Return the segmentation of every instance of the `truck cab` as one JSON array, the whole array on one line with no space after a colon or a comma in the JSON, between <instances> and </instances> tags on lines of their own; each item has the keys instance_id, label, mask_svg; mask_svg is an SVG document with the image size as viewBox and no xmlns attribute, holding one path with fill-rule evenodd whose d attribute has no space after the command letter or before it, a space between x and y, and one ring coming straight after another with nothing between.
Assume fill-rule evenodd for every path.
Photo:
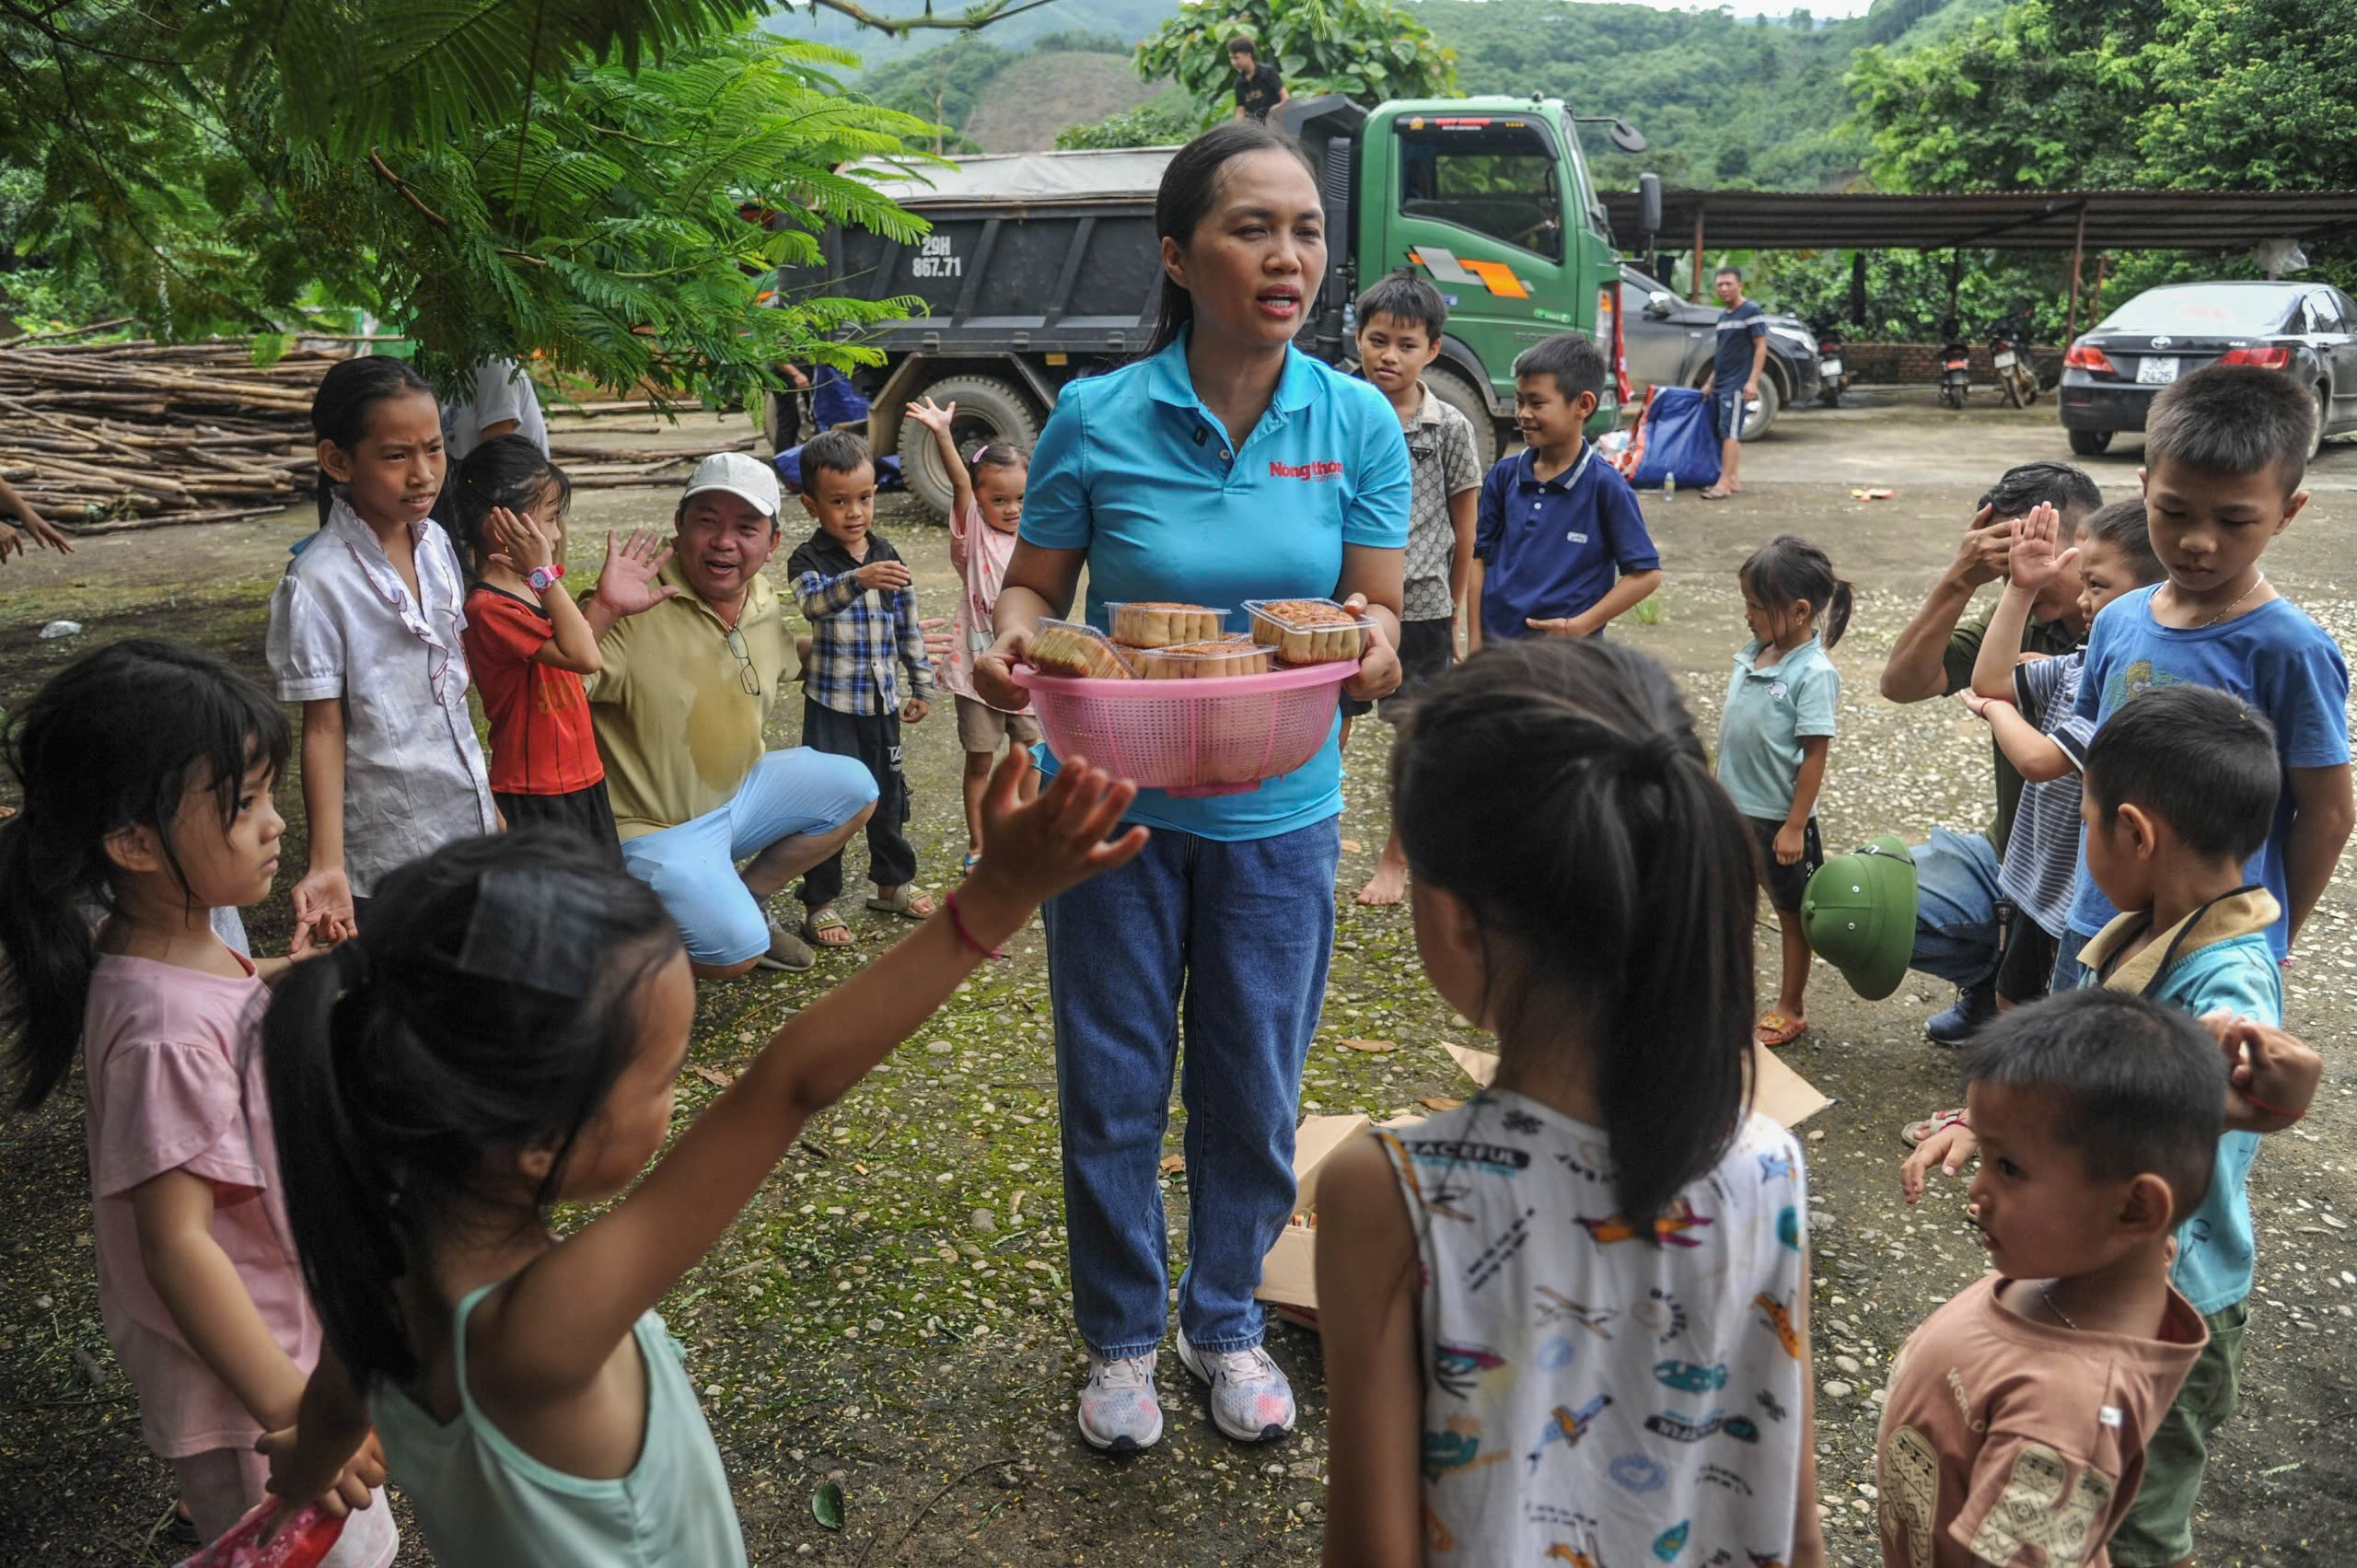
<instances>
[{"instance_id":1,"label":"truck cab","mask_svg":"<svg viewBox=\"0 0 2357 1568\"><path fill-rule=\"evenodd\" d=\"M910 488L946 514L951 485L931 436L901 412L921 395L959 404L953 429L959 448L983 438L1034 442L1062 384L1128 362L1150 342L1163 269L1153 225L1154 195L1175 147L982 156L945 165L881 161L852 168L931 227L907 244L863 229L828 228L816 263L782 272L779 291L913 301L908 319L866 328L860 340L885 356L851 378L871 407L867 436L878 452L898 452ZM1558 99L1492 98L1387 102L1374 109L1331 95L1286 103L1271 122L1298 141L1318 179L1329 240L1328 269L1296 343L1328 363L1354 368L1353 300L1384 273L1405 267L1434 283L1450 307L1450 323L1427 385L1469 418L1485 465L1513 438L1513 360L1526 347L1558 331L1582 331L1599 342L1614 367L1591 431L1608 429L1620 401L1619 257L1582 155L1575 120ZM766 424L780 450L796 437L790 402L773 399ZM1615 142L1639 151L1643 140L1616 122Z\"/></svg>"},{"instance_id":2,"label":"truck cab","mask_svg":"<svg viewBox=\"0 0 2357 1568\"><path fill-rule=\"evenodd\" d=\"M1406 268L1436 286L1451 312L1440 359L1427 374L1428 385L1473 420L1484 461L1493 460L1514 406L1513 360L1524 348L1556 333L1574 330L1598 340L1617 366L1619 256L1586 168L1575 124L1560 100L1499 98L1389 101L1370 111L1345 99L1328 97L1286 104L1278 116L1310 156L1327 200L1330 233L1351 236L1350 245L1335 247L1315 325L1315 352L1338 364L1351 360L1348 301L1387 271ZM1619 387L1608 385L1594 429L1608 429L1617 411Z\"/></svg>"}]
</instances>

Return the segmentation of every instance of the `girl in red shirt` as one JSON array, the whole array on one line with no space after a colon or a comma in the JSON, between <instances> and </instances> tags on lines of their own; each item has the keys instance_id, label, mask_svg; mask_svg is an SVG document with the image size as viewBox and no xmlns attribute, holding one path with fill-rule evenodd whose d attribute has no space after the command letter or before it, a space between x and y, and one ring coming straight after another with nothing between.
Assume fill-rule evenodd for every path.
<instances>
[{"instance_id":1,"label":"girl in red shirt","mask_svg":"<svg viewBox=\"0 0 2357 1568\"><path fill-rule=\"evenodd\" d=\"M563 583L565 540L562 518L570 500L570 481L531 441L511 435L494 438L468 454L453 484L455 532L470 577L461 637L490 724L492 792L509 826L552 821L575 830L619 858L617 836L582 678L601 668L597 640Z\"/></svg>"}]
</instances>

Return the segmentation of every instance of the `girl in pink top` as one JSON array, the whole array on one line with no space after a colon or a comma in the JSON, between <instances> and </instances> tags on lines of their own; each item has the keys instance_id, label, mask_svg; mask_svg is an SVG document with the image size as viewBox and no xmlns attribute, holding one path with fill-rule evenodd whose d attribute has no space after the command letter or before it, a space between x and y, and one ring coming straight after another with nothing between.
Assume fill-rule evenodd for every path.
<instances>
[{"instance_id":1,"label":"girl in pink top","mask_svg":"<svg viewBox=\"0 0 2357 1568\"><path fill-rule=\"evenodd\" d=\"M291 1425L322 1340L288 1231L258 1048L267 985L292 959L253 961L225 945L212 924L214 909L250 904L269 895L284 828L271 792L290 747L282 710L260 689L212 656L156 639L131 639L84 657L57 675L13 719L6 756L23 793L20 814L0 826L0 940L17 983L0 1009L18 1109L40 1105L83 1053L100 1309L110 1342L137 1390L147 1444L173 1468L185 1508L207 1542L263 1500L267 1467L253 1446L261 1434ZM326 1561L336 1568L381 1568L399 1547L388 1512L358 1514ZM364 1504L382 1477L382 1458L366 1452L339 1480L339 1491Z\"/></svg>"},{"instance_id":2,"label":"girl in pink top","mask_svg":"<svg viewBox=\"0 0 2357 1568\"><path fill-rule=\"evenodd\" d=\"M951 557L964 585L953 621L949 656L936 667L943 686L955 696L958 734L965 759L962 790L970 846L964 864L970 870L982 851L981 801L1000 745L1011 742L1018 751L1037 744L1041 736L1035 718L1027 712L1004 712L981 701L972 682L973 659L994 642L993 610L1016 540L1028 476L1028 456L1017 444L992 440L972 446L961 458L951 431L957 404L935 405L929 397L906 405L908 415L933 432L952 486ZM1036 787L1036 778L1026 776L1025 797Z\"/></svg>"}]
</instances>

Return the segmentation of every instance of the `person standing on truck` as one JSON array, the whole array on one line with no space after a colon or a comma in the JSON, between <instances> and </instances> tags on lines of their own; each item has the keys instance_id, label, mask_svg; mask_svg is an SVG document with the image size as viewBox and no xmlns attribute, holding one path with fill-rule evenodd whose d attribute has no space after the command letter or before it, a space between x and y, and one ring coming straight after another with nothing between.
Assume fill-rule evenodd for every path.
<instances>
[{"instance_id":1,"label":"person standing on truck","mask_svg":"<svg viewBox=\"0 0 2357 1568\"><path fill-rule=\"evenodd\" d=\"M1152 1446L1164 1430L1154 1372L1171 1303L1160 1167L1173 1078L1184 1039L1189 1264L1178 1292L1178 1357L1209 1388L1213 1423L1231 1439L1256 1443L1293 1428L1296 1407L1286 1376L1262 1348L1261 1261L1294 1212L1294 1136L1305 1061L1318 1023L1334 934L1341 762L1330 738L1310 761L1248 792L1189 799L1142 789L1125 819L1154 832L1141 856L1046 907L1074 1313L1089 1354L1077 1423L1091 1446L1120 1453ZM981 700L1011 711L1028 696L1010 676L1043 617L1066 615L1085 566L1087 621L1103 629L1108 601L1176 600L1221 607L1260 598L1333 597L1373 622L1368 648L1345 692L1367 700L1393 691L1412 477L1399 420L1382 393L1293 346L1328 261L1318 185L1298 148L1267 125L1237 122L1204 133L1171 157L1155 201L1164 276L1159 321L1147 355L1125 367L1066 385L1036 447L1016 547L993 615L998 637L972 671Z\"/></svg>"},{"instance_id":2,"label":"person standing on truck","mask_svg":"<svg viewBox=\"0 0 2357 1568\"><path fill-rule=\"evenodd\" d=\"M1724 309L1717 321L1714 366L1702 389L1712 397L1717 433L1722 444L1722 470L1718 481L1700 493L1705 499L1717 499L1740 492L1739 443L1747 405L1757 397L1768 346L1765 313L1758 304L1743 296L1741 272L1733 266L1722 266L1714 277L1714 290Z\"/></svg>"},{"instance_id":3,"label":"person standing on truck","mask_svg":"<svg viewBox=\"0 0 2357 1568\"><path fill-rule=\"evenodd\" d=\"M1271 110L1290 99L1277 66L1258 61L1256 45L1250 37L1238 33L1228 41L1229 57L1237 75L1234 87L1236 121L1248 119L1265 122Z\"/></svg>"}]
</instances>

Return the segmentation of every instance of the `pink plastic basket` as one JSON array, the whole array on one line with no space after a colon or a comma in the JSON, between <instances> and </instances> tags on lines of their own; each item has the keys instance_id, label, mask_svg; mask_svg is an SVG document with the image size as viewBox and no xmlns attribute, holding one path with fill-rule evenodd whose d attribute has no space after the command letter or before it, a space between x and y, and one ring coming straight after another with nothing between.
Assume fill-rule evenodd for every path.
<instances>
[{"instance_id":1,"label":"pink plastic basket","mask_svg":"<svg viewBox=\"0 0 2357 1568\"><path fill-rule=\"evenodd\" d=\"M1256 790L1263 780L1290 772L1312 759L1330 733L1341 686L1358 671L1356 662L1334 662L1254 675L1178 680L1132 680L1048 677L1026 666L1015 668L1012 679L1031 692L1031 707L1059 758L1080 757L1139 784L1185 798L1236 794Z\"/></svg>"}]
</instances>

